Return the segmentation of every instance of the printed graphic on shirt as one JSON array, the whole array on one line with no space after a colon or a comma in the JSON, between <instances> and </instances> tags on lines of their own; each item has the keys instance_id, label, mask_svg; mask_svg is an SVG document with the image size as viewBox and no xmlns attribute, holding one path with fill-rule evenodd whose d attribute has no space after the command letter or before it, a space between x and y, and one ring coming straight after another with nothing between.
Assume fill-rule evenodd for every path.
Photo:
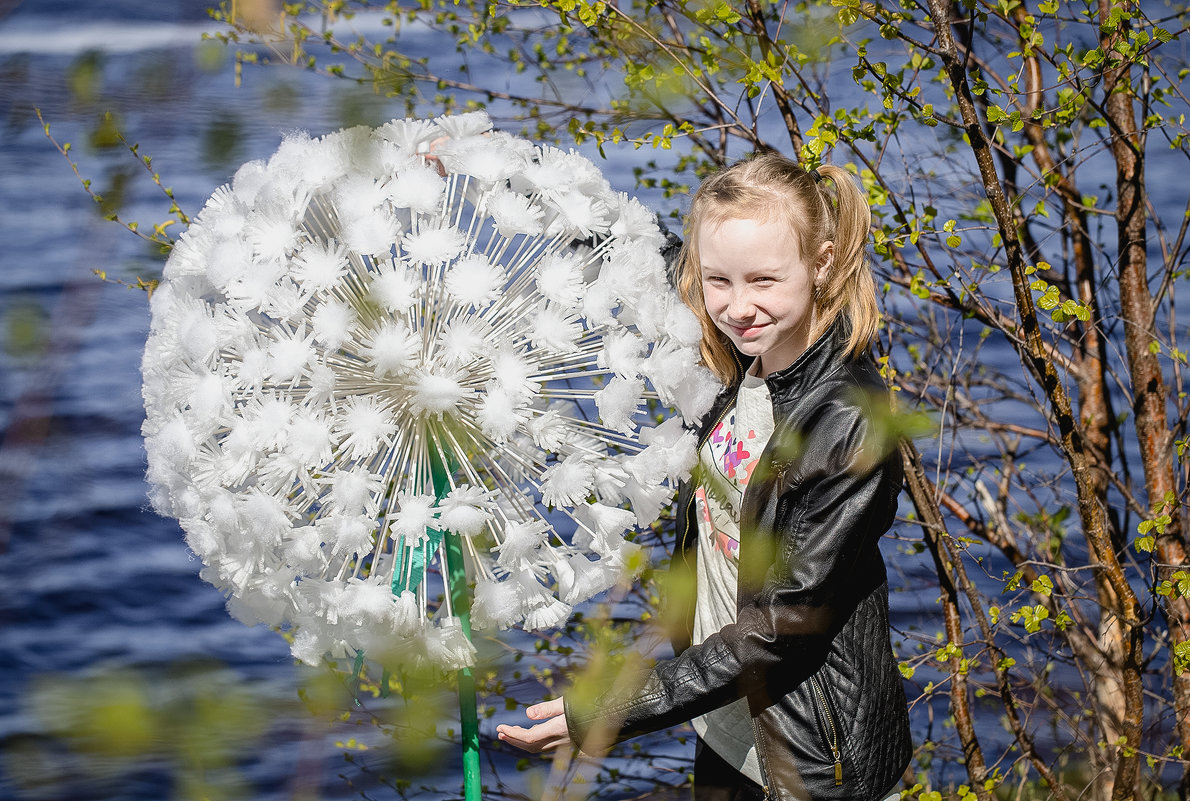
<instances>
[{"instance_id":1,"label":"printed graphic on shirt","mask_svg":"<svg viewBox=\"0 0 1190 801\"><path fill-rule=\"evenodd\" d=\"M738 559L739 543L736 533L743 493L755 469L767 437L761 437L755 429L737 430L737 410L733 410L713 428L704 446L700 466L700 485L696 492L698 511L703 524L707 526L715 549L734 561Z\"/></svg>"}]
</instances>

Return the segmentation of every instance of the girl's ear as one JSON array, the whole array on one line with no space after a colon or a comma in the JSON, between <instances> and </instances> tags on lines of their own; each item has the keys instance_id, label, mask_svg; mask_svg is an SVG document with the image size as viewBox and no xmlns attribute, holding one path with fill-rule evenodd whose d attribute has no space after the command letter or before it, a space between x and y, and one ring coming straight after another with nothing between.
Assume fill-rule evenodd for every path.
<instances>
[{"instance_id":1,"label":"girl's ear","mask_svg":"<svg viewBox=\"0 0 1190 801\"><path fill-rule=\"evenodd\" d=\"M828 275L833 266L834 258L834 245L833 241L826 241L820 248L816 259L814 277L814 282L816 288L825 283Z\"/></svg>"}]
</instances>

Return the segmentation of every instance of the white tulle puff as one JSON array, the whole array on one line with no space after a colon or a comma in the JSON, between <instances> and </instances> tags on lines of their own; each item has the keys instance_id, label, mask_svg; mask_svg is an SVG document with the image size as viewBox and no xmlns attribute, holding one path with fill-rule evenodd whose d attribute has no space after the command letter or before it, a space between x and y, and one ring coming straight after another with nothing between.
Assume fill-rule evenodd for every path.
<instances>
[{"instance_id":1,"label":"white tulle puff","mask_svg":"<svg viewBox=\"0 0 1190 801\"><path fill-rule=\"evenodd\" d=\"M211 198L176 244L154 296L142 370L150 500L160 512L178 517L206 578L230 595L228 610L238 620L292 628L294 658L312 664L362 651L454 669L477 658L452 604L445 553L458 546L467 582L474 583L473 622L477 627L541 629L561 625L576 605L617 584L628 566L641 564L630 533L653 522L695 461L694 438L684 429L710 405L718 387L698 361L699 324L666 282L660 230L644 205L611 189L594 164L581 155L492 131L488 116L478 112L429 120L396 120L375 130L359 127L321 136L289 134L271 158L245 164ZM680 414L655 425L657 403ZM431 147L446 176L425 158Z\"/></svg>"}]
</instances>

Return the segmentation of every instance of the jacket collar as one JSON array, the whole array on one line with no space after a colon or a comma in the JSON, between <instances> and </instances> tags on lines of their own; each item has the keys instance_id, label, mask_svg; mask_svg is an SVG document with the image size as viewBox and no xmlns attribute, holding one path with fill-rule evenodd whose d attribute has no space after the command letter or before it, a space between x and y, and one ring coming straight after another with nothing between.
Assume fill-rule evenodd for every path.
<instances>
[{"instance_id":1,"label":"jacket collar","mask_svg":"<svg viewBox=\"0 0 1190 801\"><path fill-rule=\"evenodd\" d=\"M848 337L848 327L844 318L842 315L788 367L767 376L765 380L772 397L796 395L820 383L838 369L840 365L849 360L846 348Z\"/></svg>"}]
</instances>

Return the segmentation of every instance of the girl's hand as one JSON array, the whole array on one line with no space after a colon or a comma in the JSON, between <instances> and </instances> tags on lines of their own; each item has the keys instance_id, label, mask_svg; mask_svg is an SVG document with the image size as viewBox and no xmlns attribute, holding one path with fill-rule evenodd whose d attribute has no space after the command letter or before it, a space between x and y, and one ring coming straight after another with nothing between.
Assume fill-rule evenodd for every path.
<instances>
[{"instance_id":1,"label":"girl's hand","mask_svg":"<svg viewBox=\"0 0 1190 801\"><path fill-rule=\"evenodd\" d=\"M526 711L527 717L532 721L542 721L528 728L503 724L497 727L498 738L524 750L534 753L551 750L570 745L571 741L566 723L563 698L559 698L528 707Z\"/></svg>"}]
</instances>

